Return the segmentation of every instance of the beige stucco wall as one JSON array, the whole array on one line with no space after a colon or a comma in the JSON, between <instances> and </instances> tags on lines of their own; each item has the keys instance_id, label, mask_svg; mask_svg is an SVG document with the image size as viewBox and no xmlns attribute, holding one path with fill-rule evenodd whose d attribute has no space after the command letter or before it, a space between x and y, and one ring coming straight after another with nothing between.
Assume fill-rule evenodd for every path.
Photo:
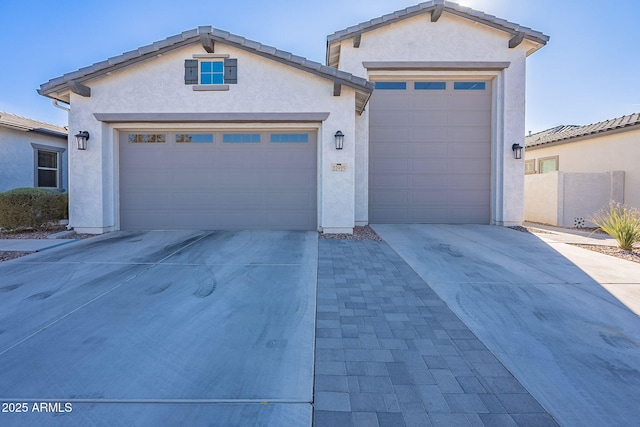
<instances>
[{"instance_id":1,"label":"beige stucco wall","mask_svg":"<svg viewBox=\"0 0 640 427\"><path fill-rule=\"evenodd\" d=\"M508 49L510 34L445 12L437 22L431 22L429 14L423 14L389 25L362 34L360 48L354 48L352 39L342 41L339 68L355 75L374 80L399 76L425 78L433 77L460 78L485 78L493 82L494 112L493 121L492 180L492 223L504 225L520 224L523 219L523 160L514 160L511 149L513 143L523 144L525 107L526 50L532 46L526 41L515 49ZM368 61L404 61L509 62L510 66L503 71L367 71L362 64ZM362 167L357 169L356 180L356 219L365 223L368 219L368 198L361 195L368 193L368 168ZM358 157L365 156L368 132L360 131L358 135ZM366 129L368 125L368 111L356 120L358 129Z\"/></svg>"},{"instance_id":2,"label":"beige stucco wall","mask_svg":"<svg viewBox=\"0 0 640 427\"><path fill-rule=\"evenodd\" d=\"M238 84L230 85L230 91L193 91L192 86L184 84L184 60L205 52L201 45L194 44L83 83L91 88L93 94L87 98L72 94L69 118L70 135L84 129L91 133L87 151L72 150L70 154L71 172L70 225L80 231L96 233L118 229L118 130L171 129L288 128L286 124L196 124L102 123L96 120L94 113L202 113L329 112L329 117L323 122L292 125L293 128L314 129L318 130L318 227L331 231L350 231L355 223L354 205L355 153L355 91L343 85L341 96L333 96L333 85L332 81L220 43L216 43L216 53L225 54L238 59ZM340 129L345 135L344 150L335 150L334 133ZM347 172L331 172L331 163L347 163Z\"/></svg>"},{"instance_id":3,"label":"beige stucco wall","mask_svg":"<svg viewBox=\"0 0 640 427\"><path fill-rule=\"evenodd\" d=\"M639 165L640 153L640 129L636 129L602 136L597 136L569 143L547 146L540 148L533 147L526 150L525 159L536 161L536 170L538 170L538 159L546 157L559 156L559 170L568 173L599 173L620 171L624 172L624 181L623 202L629 206L640 208L640 169Z\"/></svg>"},{"instance_id":4,"label":"beige stucco wall","mask_svg":"<svg viewBox=\"0 0 640 427\"><path fill-rule=\"evenodd\" d=\"M531 174L525 176L525 217L526 221L565 227L594 227L595 225L591 220L596 212L608 205L610 201L622 202L625 183L625 173L621 171L594 173L560 172L556 171L542 174Z\"/></svg>"}]
</instances>

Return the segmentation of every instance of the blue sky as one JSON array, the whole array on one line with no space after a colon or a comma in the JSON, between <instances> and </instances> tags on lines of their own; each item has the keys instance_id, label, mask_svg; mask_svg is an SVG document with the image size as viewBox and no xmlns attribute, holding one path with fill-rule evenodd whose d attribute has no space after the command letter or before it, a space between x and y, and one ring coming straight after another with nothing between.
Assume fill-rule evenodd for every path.
<instances>
[{"instance_id":1,"label":"blue sky","mask_svg":"<svg viewBox=\"0 0 640 427\"><path fill-rule=\"evenodd\" d=\"M53 107L48 99L38 95L35 90L49 79L198 26L209 25L324 63L326 36L338 30L419 3L415 0L310 0L294 2L290 0L235 0L230 2L193 0L144 2L132 0L112 0L103 2L68 0L60 3L46 0L0 0L0 57L4 66L0 68L0 110L62 125L66 124L66 113ZM459 3L542 32L552 37L549 44L528 58L526 129L536 132L561 124L586 124L640 111L640 57L638 53L640 0L610 0L606 2L586 0L460 0Z\"/></svg>"}]
</instances>

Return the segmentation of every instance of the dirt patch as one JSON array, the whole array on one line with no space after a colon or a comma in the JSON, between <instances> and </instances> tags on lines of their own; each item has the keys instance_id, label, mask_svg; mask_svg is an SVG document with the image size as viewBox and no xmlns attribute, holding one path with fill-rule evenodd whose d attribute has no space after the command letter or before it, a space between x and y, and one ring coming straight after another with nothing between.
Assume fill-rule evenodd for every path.
<instances>
[{"instance_id":1,"label":"dirt patch","mask_svg":"<svg viewBox=\"0 0 640 427\"><path fill-rule=\"evenodd\" d=\"M370 241L383 242L383 240L372 228L368 226L358 226L354 227L353 234L327 234L319 233L319 239L345 240Z\"/></svg>"},{"instance_id":2,"label":"dirt patch","mask_svg":"<svg viewBox=\"0 0 640 427\"><path fill-rule=\"evenodd\" d=\"M6 261L18 258L32 253L34 252L18 252L12 251L8 252L4 251L0 251L0 262Z\"/></svg>"}]
</instances>

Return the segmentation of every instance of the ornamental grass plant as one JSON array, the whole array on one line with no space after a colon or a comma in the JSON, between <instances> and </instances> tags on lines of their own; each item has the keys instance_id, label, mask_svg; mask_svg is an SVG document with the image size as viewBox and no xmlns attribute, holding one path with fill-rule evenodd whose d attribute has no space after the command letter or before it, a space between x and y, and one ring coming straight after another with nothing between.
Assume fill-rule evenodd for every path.
<instances>
[{"instance_id":1,"label":"ornamental grass plant","mask_svg":"<svg viewBox=\"0 0 640 427\"><path fill-rule=\"evenodd\" d=\"M591 221L617 241L621 249L629 251L633 250L634 246L640 244L640 211L635 208L625 206L619 203L611 202L608 207L603 209L594 215Z\"/></svg>"}]
</instances>

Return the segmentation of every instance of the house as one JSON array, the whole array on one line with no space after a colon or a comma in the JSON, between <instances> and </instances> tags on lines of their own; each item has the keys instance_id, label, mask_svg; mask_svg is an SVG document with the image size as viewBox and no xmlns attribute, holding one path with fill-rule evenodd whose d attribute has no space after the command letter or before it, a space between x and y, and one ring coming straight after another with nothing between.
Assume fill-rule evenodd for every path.
<instances>
[{"instance_id":1,"label":"house","mask_svg":"<svg viewBox=\"0 0 640 427\"><path fill-rule=\"evenodd\" d=\"M535 222L567 227L595 226L589 219L612 201L640 209L640 170L637 163L640 158L640 112L583 126L560 126L525 137L525 220Z\"/></svg>"},{"instance_id":2,"label":"house","mask_svg":"<svg viewBox=\"0 0 640 427\"><path fill-rule=\"evenodd\" d=\"M67 128L3 112L0 112L0 192L23 187L33 187L48 188L63 191L67 191Z\"/></svg>"},{"instance_id":3,"label":"house","mask_svg":"<svg viewBox=\"0 0 640 427\"><path fill-rule=\"evenodd\" d=\"M513 158L512 143L523 143L526 57L547 44L547 35L454 3L433 0L328 35L326 66L212 27L199 27L56 78L40 86L39 94L70 104L69 124L72 135L85 130L89 135L87 150L71 150L70 225L80 232L100 233L120 229L289 229L318 230L328 233L352 232L354 226L376 223L475 223L505 225L520 224L523 219L523 161Z\"/></svg>"}]
</instances>

